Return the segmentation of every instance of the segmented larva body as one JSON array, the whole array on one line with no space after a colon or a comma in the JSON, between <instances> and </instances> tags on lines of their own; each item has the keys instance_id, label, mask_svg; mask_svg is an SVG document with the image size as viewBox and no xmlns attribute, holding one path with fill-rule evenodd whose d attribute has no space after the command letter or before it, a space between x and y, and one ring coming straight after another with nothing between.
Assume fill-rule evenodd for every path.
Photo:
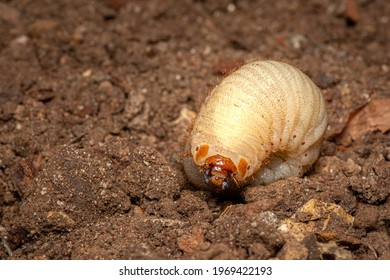
<instances>
[{"instance_id":1,"label":"segmented larva body","mask_svg":"<svg viewBox=\"0 0 390 280\"><path fill-rule=\"evenodd\" d=\"M273 61L254 61L241 67L223 79L219 85L213 90L205 100L195 121L188 143L190 151L189 156L184 159L184 168L191 182L198 186L214 189L218 191L227 188L231 185L241 186L252 182L267 184L283 178L302 175L318 157L323 135L327 125L327 120L324 100L320 90L304 73L292 66L285 63Z\"/></svg>"}]
</instances>

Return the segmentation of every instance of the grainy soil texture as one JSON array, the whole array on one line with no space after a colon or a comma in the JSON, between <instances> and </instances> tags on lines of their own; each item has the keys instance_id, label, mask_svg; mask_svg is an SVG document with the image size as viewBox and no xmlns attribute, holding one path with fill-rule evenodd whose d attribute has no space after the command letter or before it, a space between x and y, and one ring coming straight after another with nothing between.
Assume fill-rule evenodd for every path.
<instances>
[{"instance_id":1,"label":"grainy soil texture","mask_svg":"<svg viewBox=\"0 0 390 280\"><path fill-rule=\"evenodd\" d=\"M390 2L378 0L334 1L190 0L176 1L142 0L1 0L0 8L0 259L390 259ZM321 89L326 101L329 123L319 159L303 178L292 177L266 186L257 185L249 186L236 195L224 196L198 189L188 183L183 169L184 145L193 118L207 95L227 73L243 63L256 59L272 59L292 64L307 74Z\"/></svg>"}]
</instances>

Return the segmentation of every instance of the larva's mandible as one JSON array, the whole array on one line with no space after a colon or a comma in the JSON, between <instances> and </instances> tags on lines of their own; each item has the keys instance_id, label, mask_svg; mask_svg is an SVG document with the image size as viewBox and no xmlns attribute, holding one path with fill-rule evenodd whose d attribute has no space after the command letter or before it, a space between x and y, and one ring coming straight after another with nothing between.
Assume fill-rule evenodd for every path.
<instances>
[{"instance_id":1,"label":"larva's mandible","mask_svg":"<svg viewBox=\"0 0 390 280\"><path fill-rule=\"evenodd\" d=\"M292 66L285 63L273 61L254 61L243 66L222 80L220 84L212 91L203 104L197 117L190 135L188 145L191 155L184 158L184 167L188 177L193 184L218 191L226 189L230 186L242 186L253 182L261 184L266 184L292 176L302 176L318 157L323 135L327 125L327 120L324 100L320 90L304 73Z\"/></svg>"}]
</instances>

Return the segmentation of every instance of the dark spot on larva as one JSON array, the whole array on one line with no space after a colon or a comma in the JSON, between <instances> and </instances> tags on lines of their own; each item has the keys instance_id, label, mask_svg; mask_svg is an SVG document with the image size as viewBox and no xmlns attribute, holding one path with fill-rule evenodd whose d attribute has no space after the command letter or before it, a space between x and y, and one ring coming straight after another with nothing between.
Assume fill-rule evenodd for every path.
<instances>
[{"instance_id":1,"label":"dark spot on larva","mask_svg":"<svg viewBox=\"0 0 390 280\"><path fill-rule=\"evenodd\" d=\"M199 147L196 147L196 151L199 151Z\"/></svg>"},{"instance_id":2,"label":"dark spot on larva","mask_svg":"<svg viewBox=\"0 0 390 280\"><path fill-rule=\"evenodd\" d=\"M247 168L248 171L250 169L250 165L248 165Z\"/></svg>"},{"instance_id":3,"label":"dark spot on larva","mask_svg":"<svg viewBox=\"0 0 390 280\"><path fill-rule=\"evenodd\" d=\"M238 164L238 168L237 168L240 174L242 174L242 176L244 176L246 172L248 165L247 161L244 159L240 159L239 163Z\"/></svg>"},{"instance_id":4,"label":"dark spot on larva","mask_svg":"<svg viewBox=\"0 0 390 280\"><path fill-rule=\"evenodd\" d=\"M302 143L301 141L301 145L304 145L305 144L304 140Z\"/></svg>"},{"instance_id":5,"label":"dark spot on larva","mask_svg":"<svg viewBox=\"0 0 390 280\"><path fill-rule=\"evenodd\" d=\"M295 135L293 135L293 139L294 139L298 136Z\"/></svg>"},{"instance_id":6,"label":"dark spot on larva","mask_svg":"<svg viewBox=\"0 0 390 280\"><path fill-rule=\"evenodd\" d=\"M273 147L274 143L273 142L270 143Z\"/></svg>"},{"instance_id":7,"label":"dark spot on larva","mask_svg":"<svg viewBox=\"0 0 390 280\"><path fill-rule=\"evenodd\" d=\"M202 144L204 145L201 145L195 155L195 159L198 160L206 157L209 149L209 146L206 144Z\"/></svg>"},{"instance_id":8,"label":"dark spot on larva","mask_svg":"<svg viewBox=\"0 0 390 280\"><path fill-rule=\"evenodd\" d=\"M307 157L307 153L305 153L305 157Z\"/></svg>"},{"instance_id":9,"label":"dark spot on larva","mask_svg":"<svg viewBox=\"0 0 390 280\"><path fill-rule=\"evenodd\" d=\"M282 142L282 138L280 138L280 142Z\"/></svg>"}]
</instances>

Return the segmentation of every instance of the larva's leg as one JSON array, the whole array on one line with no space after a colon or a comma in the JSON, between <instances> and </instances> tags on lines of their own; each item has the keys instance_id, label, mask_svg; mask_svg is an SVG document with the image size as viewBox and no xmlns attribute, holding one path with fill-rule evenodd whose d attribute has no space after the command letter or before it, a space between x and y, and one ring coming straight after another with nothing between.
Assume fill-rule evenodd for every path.
<instances>
[{"instance_id":1,"label":"larva's leg","mask_svg":"<svg viewBox=\"0 0 390 280\"><path fill-rule=\"evenodd\" d=\"M259 170L255 177L255 183L260 184L269 184L281 179L284 179L293 176L302 176L303 171L297 160L289 159L285 159L279 156L274 156L270 158L270 162Z\"/></svg>"},{"instance_id":2,"label":"larva's leg","mask_svg":"<svg viewBox=\"0 0 390 280\"><path fill-rule=\"evenodd\" d=\"M196 186L200 187L204 189L213 190L213 188L206 184L204 180L203 174L199 168L194 162L191 156L185 156L183 162L184 168L188 178L191 183Z\"/></svg>"},{"instance_id":3,"label":"larva's leg","mask_svg":"<svg viewBox=\"0 0 390 280\"><path fill-rule=\"evenodd\" d=\"M279 180L294 176L301 177L310 167L315 161L318 157L320 148L320 140L305 151L299 154L287 155L275 155L269 159L269 163L261 168L258 172L255 177L255 183L260 184L269 184Z\"/></svg>"}]
</instances>

